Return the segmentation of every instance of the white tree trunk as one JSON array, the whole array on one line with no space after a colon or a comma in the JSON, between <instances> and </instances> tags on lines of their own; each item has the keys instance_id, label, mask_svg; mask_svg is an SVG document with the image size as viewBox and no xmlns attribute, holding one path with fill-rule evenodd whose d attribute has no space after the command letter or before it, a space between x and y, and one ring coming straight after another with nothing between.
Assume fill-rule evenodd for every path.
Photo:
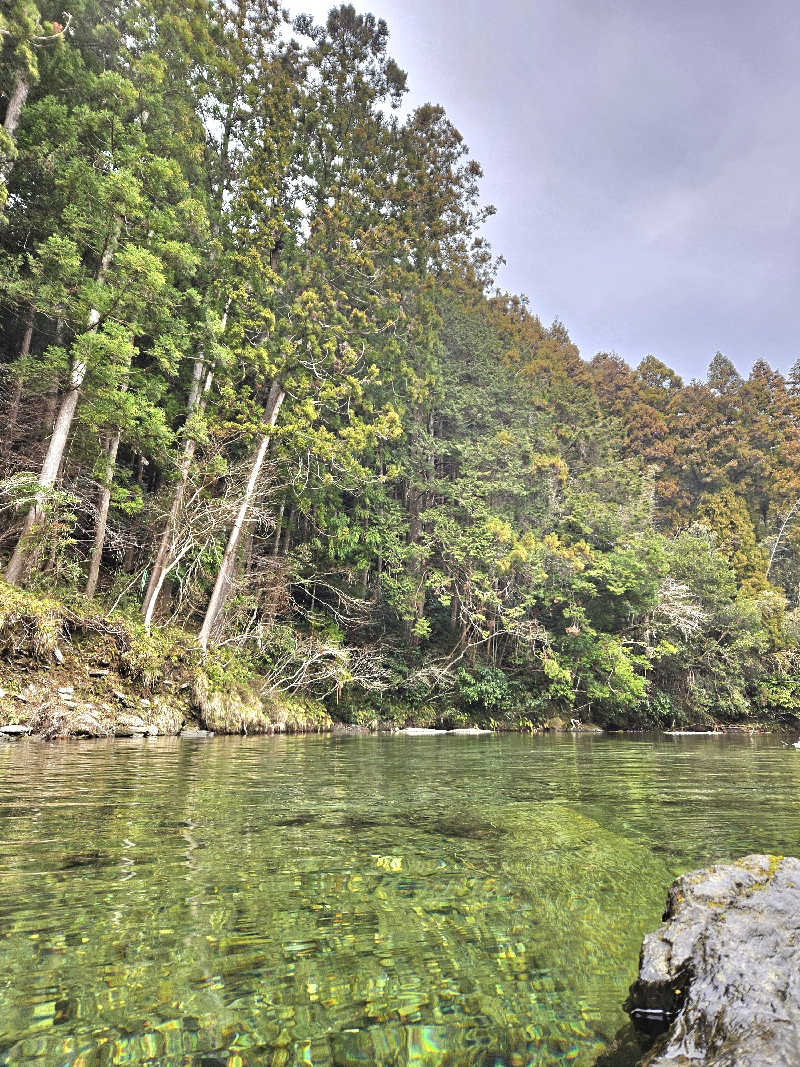
<instances>
[{"instance_id":1,"label":"white tree trunk","mask_svg":"<svg viewBox=\"0 0 800 1067\"><path fill-rule=\"evenodd\" d=\"M206 650L212 629L222 607L231 582L234 558L242 529L246 519L270 443L271 433L262 438L254 459L246 488L236 519L229 535L228 541L218 573L215 585L199 635L199 641L202 648ZM267 424L272 429L275 424L286 393L276 380L271 387L265 411Z\"/></svg>"},{"instance_id":2,"label":"white tree trunk","mask_svg":"<svg viewBox=\"0 0 800 1067\"><path fill-rule=\"evenodd\" d=\"M69 385L61 401L55 420L51 437L38 480L40 489L29 510L15 548L5 572L5 580L11 584L18 584L23 574L28 548L29 535L41 517L44 493L55 485L57 479L87 368L83 360L73 359ZM98 282L102 281L116 249L120 231L119 221L108 241L95 277ZM96 332L100 319L100 312L92 307L89 315L87 326L89 332Z\"/></svg>"},{"instance_id":3,"label":"white tree trunk","mask_svg":"<svg viewBox=\"0 0 800 1067\"><path fill-rule=\"evenodd\" d=\"M171 544L177 526L189 473L196 449L196 439L191 436L186 439L179 465L179 477L174 489L169 514L160 541L142 604L142 609L145 616L145 626L149 630L153 615L163 584L167 568ZM187 405L187 420L197 411L202 411L204 404L204 396L210 389L214 374L209 370L203 386L204 360L201 356L195 360L191 387Z\"/></svg>"},{"instance_id":4,"label":"white tree trunk","mask_svg":"<svg viewBox=\"0 0 800 1067\"><path fill-rule=\"evenodd\" d=\"M21 113L30 89L30 77L27 71L18 71L15 82L8 101L3 127L6 134L13 140L19 123ZM0 182L7 182L13 170L13 159L6 159L0 165Z\"/></svg>"}]
</instances>

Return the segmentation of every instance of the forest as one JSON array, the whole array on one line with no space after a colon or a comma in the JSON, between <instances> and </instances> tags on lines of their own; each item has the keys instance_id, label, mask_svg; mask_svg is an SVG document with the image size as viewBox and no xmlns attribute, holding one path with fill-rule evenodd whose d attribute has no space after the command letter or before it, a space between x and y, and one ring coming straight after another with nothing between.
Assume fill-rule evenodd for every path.
<instances>
[{"instance_id":1,"label":"forest","mask_svg":"<svg viewBox=\"0 0 800 1067\"><path fill-rule=\"evenodd\" d=\"M441 106L406 107L407 78L392 58L386 23L342 4L321 25L262 0L73 0L68 13L46 0L11 0L0 16L0 377L0 546L5 580L0 587L0 645L12 622L45 602L74 617L116 620L146 646L217 667L217 678L256 685L261 693L315 699L341 721L536 728L559 717L621 728L779 721L800 709L800 363L785 376L758 359L745 379L722 354L712 354L706 378L687 383L651 354L633 370L613 352L582 358L563 323L543 324L528 299L497 290L498 257L482 237L481 169Z\"/></svg>"}]
</instances>

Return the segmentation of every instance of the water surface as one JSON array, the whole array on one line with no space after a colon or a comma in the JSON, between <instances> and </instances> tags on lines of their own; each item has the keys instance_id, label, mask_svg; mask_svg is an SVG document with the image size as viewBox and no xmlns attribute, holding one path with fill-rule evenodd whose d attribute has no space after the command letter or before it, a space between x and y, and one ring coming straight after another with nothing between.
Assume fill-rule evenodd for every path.
<instances>
[{"instance_id":1,"label":"water surface","mask_svg":"<svg viewBox=\"0 0 800 1067\"><path fill-rule=\"evenodd\" d=\"M635 971L642 933L658 925L668 884L682 870L756 851L800 853L800 753L771 739L445 737L275 738L5 744L0 749L0 1064L410 1065L506 1067L560 1063L591 1064L625 1019L619 1007Z\"/></svg>"}]
</instances>

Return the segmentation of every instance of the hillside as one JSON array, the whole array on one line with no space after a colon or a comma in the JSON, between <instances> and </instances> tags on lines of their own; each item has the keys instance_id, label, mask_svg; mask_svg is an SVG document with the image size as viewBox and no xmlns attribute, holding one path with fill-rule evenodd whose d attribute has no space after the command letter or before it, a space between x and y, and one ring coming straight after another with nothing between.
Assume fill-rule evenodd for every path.
<instances>
[{"instance_id":1,"label":"hillside","mask_svg":"<svg viewBox=\"0 0 800 1067\"><path fill-rule=\"evenodd\" d=\"M6 585L0 595L4 690L16 697L32 669L44 704L74 685L52 653L56 645L81 675L96 662L89 701L100 721L115 689L141 709L148 686L177 719L223 729L318 726L331 717L353 723L490 724L530 730L558 716L620 727L759 722L794 715L800 705L798 506L800 502L800 372L785 377L758 361L746 380L718 353L705 380L687 383L650 355L634 371L612 353L582 359L562 323L545 326L525 299L495 290L493 254L481 239L480 169L440 106L401 111L407 78L390 57L386 24L343 5L321 27L302 17L290 24L270 0L234 4L78 0L65 27L56 5L20 1L3 18L0 70L6 116L0 148L0 366L3 382L0 502ZM214 694L236 692L235 710L211 710ZM154 676L133 663L140 648L157 662ZM42 616L51 619L50 639L36 646ZM243 709L264 705L256 724Z\"/></svg>"}]
</instances>

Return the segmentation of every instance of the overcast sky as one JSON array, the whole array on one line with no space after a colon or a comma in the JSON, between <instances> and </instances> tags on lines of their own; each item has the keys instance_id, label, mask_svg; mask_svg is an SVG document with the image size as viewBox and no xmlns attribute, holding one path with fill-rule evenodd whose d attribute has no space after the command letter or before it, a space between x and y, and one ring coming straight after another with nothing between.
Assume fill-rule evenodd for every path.
<instances>
[{"instance_id":1,"label":"overcast sky","mask_svg":"<svg viewBox=\"0 0 800 1067\"><path fill-rule=\"evenodd\" d=\"M718 349L745 372L758 357L785 371L800 355L800 5L796 0L439 0L354 0L356 8L386 18L391 34L391 52L408 74L412 106L429 100L443 105L485 171L484 194L498 208L486 234L508 262L499 279L504 288L528 294L533 308L545 321L561 318L586 359L598 351L615 351L634 366L647 352L658 356L687 377L701 376ZM331 5L325 0L290 0L293 12L307 11L322 19Z\"/></svg>"}]
</instances>

